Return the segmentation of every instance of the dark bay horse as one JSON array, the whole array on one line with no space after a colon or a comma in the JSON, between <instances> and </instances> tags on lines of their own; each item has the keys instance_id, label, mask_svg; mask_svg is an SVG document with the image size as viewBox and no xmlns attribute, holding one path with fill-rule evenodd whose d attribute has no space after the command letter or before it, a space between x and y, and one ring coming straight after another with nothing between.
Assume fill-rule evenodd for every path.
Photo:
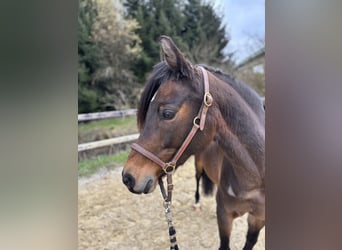
<instances>
[{"instance_id":1,"label":"dark bay horse","mask_svg":"<svg viewBox=\"0 0 342 250\"><path fill-rule=\"evenodd\" d=\"M181 52L169 37L161 36L160 41L165 60L156 65L147 83L141 98L138 110L138 125L141 132L137 142L140 147L149 152L162 162L167 162L176 157L175 168L181 165L192 155L204 157L204 161L208 158L207 153L212 157L221 158L223 163L205 165L206 174L217 186L216 200L217 204L217 217L220 239L220 249L229 249L229 240L233 219L248 212L248 228L247 237L244 249L252 249L257 240L259 232L265 223L265 132L263 103L255 92L245 85L216 70L208 68L202 68L187 61ZM160 178L165 175L161 167L135 147L130 153L122 173L124 183L130 191L137 194L153 192ZM203 86L205 82L209 82L209 89L212 101L205 115L198 116L208 96ZM197 126L201 128L194 136L185 149L181 146L192 127ZM210 154L210 150L215 150L215 155ZM181 147L182 153L178 153Z\"/></svg>"}]
</instances>

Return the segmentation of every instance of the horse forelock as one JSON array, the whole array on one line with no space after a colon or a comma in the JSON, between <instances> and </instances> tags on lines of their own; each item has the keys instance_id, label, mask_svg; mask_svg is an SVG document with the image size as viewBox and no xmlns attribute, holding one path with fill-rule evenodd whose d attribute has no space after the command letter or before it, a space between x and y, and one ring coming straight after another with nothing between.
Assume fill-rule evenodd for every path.
<instances>
[{"instance_id":1,"label":"horse forelock","mask_svg":"<svg viewBox=\"0 0 342 250\"><path fill-rule=\"evenodd\" d=\"M185 77L192 79L192 75L183 76L181 72L174 72L164 61L155 65L151 74L141 95L140 101L138 106L137 119L138 127L140 131L144 126L147 113L150 104L156 93L161 85L171 78L176 79L181 79Z\"/></svg>"}]
</instances>

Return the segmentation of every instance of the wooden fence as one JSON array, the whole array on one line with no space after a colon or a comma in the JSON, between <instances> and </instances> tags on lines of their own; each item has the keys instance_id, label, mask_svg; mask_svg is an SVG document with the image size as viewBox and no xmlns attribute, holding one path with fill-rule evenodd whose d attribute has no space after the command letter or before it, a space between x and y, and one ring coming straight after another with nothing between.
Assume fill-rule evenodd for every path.
<instances>
[{"instance_id":1,"label":"wooden fence","mask_svg":"<svg viewBox=\"0 0 342 250\"><path fill-rule=\"evenodd\" d=\"M139 134L131 134L133 135L129 135L118 137L102 140L96 141L80 144L78 146L78 152L97 148L102 147L109 146L117 144L131 142L131 141L135 141L139 136Z\"/></svg>"},{"instance_id":2,"label":"wooden fence","mask_svg":"<svg viewBox=\"0 0 342 250\"><path fill-rule=\"evenodd\" d=\"M125 110L111 111L105 112L91 113L79 114L78 117L78 122L81 122L93 120L104 119L113 118L117 118L127 116L136 115L137 110L135 109L129 109Z\"/></svg>"},{"instance_id":3,"label":"wooden fence","mask_svg":"<svg viewBox=\"0 0 342 250\"><path fill-rule=\"evenodd\" d=\"M78 145L78 152L80 152L97 148L109 146L124 143L135 141L139 136L139 134L130 134L132 135L128 135L107 139L84 143ZM113 111L105 112L92 113L80 114L78 116L78 122L81 122L95 120L113 118L117 118L127 116L136 115L137 110L135 109L128 109L126 110Z\"/></svg>"}]
</instances>

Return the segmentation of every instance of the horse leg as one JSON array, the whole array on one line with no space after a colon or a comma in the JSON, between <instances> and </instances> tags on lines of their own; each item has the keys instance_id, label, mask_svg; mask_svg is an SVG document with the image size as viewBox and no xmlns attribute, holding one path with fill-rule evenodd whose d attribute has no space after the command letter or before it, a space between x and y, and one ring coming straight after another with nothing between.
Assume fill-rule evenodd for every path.
<instances>
[{"instance_id":1,"label":"horse leg","mask_svg":"<svg viewBox=\"0 0 342 250\"><path fill-rule=\"evenodd\" d=\"M195 211L200 211L201 207L201 206L199 202L200 198L199 189L200 180L202 175L202 170L203 169L199 170L196 163L196 186L195 199L195 203L193 207L194 207Z\"/></svg>"},{"instance_id":2,"label":"horse leg","mask_svg":"<svg viewBox=\"0 0 342 250\"><path fill-rule=\"evenodd\" d=\"M248 217L248 229L246 241L245 245L243 249L244 250L252 250L253 247L257 241L259 234L260 231L265 224L265 221L257 218L251 214L249 214Z\"/></svg>"},{"instance_id":3,"label":"horse leg","mask_svg":"<svg viewBox=\"0 0 342 250\"><path fill-rule=\"evenodd\" d=\"M200 194L199 187L201 176L202 178L203 170L202 158L200 155L196 155L198 156L195 156L195 168L196 172L195 176L196 180L196 186L195 199L195 203L193 206L195 211L200 211L201 207L200 202L199 204L200 198Z\"/></svg>"},{"instance_id":4,"label":"horse leg","mask_svg":"<svg viewBox=\"0 0 342 250\"><path fill-rule=\"evenodd\" d=\"M230 250L229 241L232 228L232 222L235 217L233 212L229 212L226 210L223 198L225 197L220 193L223 192L219 189L217 192L216 198L217 204L217 217L218 225L220 240L220 245L219 250Z\"/></svg>"}]
</instances>

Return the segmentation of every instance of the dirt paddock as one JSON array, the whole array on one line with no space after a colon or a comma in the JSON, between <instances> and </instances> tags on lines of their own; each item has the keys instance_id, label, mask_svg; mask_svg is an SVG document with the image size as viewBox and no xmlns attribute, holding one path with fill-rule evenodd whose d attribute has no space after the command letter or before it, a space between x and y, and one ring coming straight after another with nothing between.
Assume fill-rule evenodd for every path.
<instances>
[{"instance_id":1,"label":"dirt paddock","mask_svg":"<svg viewBox=\"0 0 342 250\"><path fill-rule=\"evenodd\" d=\"M122 183L121 178L122 167L109 171L103 171L90 178L79 180L78 209L78 229L79 237L78 250L85 250L97 249L102 250L120 250L127 249L131 250L152 249L169 249L168 229L164 214L161 195L158 186L152 194L144 195L136 195L129 192ZM192 207L194 202L195 182L195 171L192 157L186 163L177 170L174 176L173 209L173 220L177 234L177 239L180 249L191 249L195 250L202 249L219 249L219 239L216 218L216 203L214 197L201 197L202 210L196 213ZM247 228L246 215L234 221L230 245L232 250L243 249ZM259 239L254 249L258 250L265 249L265 228L260 233Z\"/></svg>"}]
</instances>

